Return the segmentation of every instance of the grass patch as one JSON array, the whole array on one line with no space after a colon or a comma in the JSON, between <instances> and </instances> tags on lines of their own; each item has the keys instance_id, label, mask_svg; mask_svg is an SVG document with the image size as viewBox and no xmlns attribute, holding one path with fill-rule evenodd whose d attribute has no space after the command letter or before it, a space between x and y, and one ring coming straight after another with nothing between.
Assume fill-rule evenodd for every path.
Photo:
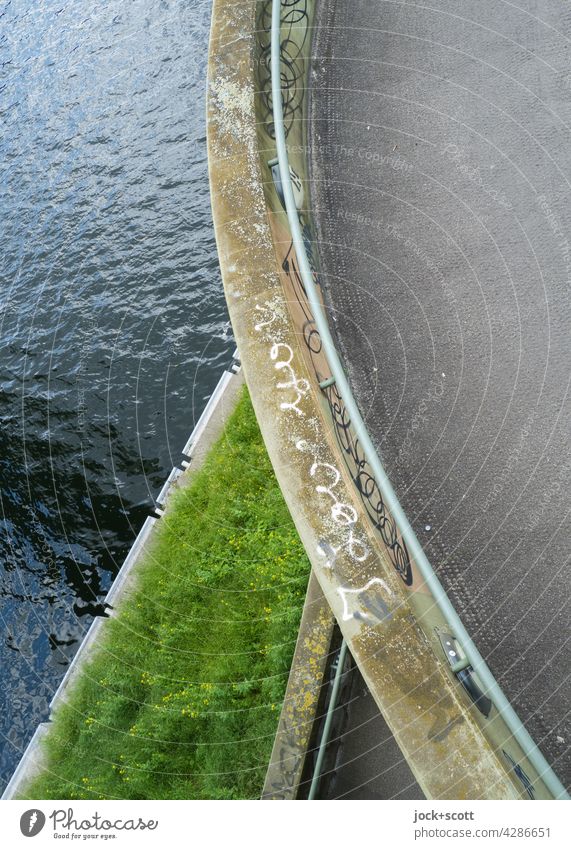
<instances>
[{"instance_id":1,"label":"grass patch","mask_svg":"<svg viewBox=\"0 0 571 849\"><path fill-rule=\"evenodd\" d=\"M66 701L56 709L51 729L43 743L48 767L25 788L24 797L38 799L215 799L259 797L269 759L293 653L310 567L273 473L246 390L223 435L189 485L172 495L168 512L159 523L152 548L138 570L137 589L124 599L117 616L107 621L100 644Z\"/></svg>"}]
</instances>

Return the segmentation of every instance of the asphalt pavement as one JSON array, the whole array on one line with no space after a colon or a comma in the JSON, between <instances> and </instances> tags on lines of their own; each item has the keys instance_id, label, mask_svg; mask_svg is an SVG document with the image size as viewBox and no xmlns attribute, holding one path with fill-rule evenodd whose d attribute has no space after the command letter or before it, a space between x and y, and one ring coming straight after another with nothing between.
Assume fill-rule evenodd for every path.
<instances>
[{"instance_id":1,"label":"asphalt pavement","mask_svg":"<svg viewBox=\"0 0 571 849\"><path fill-rule=\"evenodd\" d=\"M311 97L312 201L317 228L323 285L340 347L357 400L390 477L429 558L493 673L561 779L571 787L569 651L571 579L569 569L571 300L571 6L555 0L514 4L496 0L434 0L411 3L332 0L319 3ZM369 735L372 719L360 724Z\"/></svg>"}]
</instances>

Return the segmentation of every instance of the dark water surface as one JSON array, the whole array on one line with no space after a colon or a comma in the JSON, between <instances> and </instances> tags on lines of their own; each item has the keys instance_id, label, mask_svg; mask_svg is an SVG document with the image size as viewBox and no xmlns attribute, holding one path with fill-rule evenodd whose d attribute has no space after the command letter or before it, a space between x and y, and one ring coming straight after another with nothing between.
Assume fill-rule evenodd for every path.
<instances>
[{"instance_id":1,"label":"dark water surface","mask_svg":"<svg viewBox=\"0 0 571 849\"><path fill-rule=\"evenodd\" d=\"M37 723L46 717L48 703L91 620L86 606L105 594L165 478L171 468L232 350L212 231L207 180L204 105L210 2L206 0L108 0L104 4L86 0L18 0L0 4L0 260L1 570L0 594L2 687L0 694L1 781L4 785Z\"/></svg>"}]
</instances>

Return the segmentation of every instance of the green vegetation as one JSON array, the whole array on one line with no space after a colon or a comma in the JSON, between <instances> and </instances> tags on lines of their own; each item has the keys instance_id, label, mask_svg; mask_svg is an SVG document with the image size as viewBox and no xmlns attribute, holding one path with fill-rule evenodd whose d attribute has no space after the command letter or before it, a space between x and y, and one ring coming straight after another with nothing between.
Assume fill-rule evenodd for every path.
<instances>
[{"instance_id":1,"label":"green vegetation","mask_svg":"<svg viewBox=\"0 0 571 849\"><path fill-rule=\"evenodd\" d=\"M218 799L259 797L271 751L297 633L310 567L274 476L247 394L243 395L220 440L187 487L173 493L168 511L159 524L152 548L138 570L136 587L123 601L117 616L107 621L99 645L64 704L59 705L44 743L48 768L25 789L26 798Z\"/></svg>"}]
</instances>

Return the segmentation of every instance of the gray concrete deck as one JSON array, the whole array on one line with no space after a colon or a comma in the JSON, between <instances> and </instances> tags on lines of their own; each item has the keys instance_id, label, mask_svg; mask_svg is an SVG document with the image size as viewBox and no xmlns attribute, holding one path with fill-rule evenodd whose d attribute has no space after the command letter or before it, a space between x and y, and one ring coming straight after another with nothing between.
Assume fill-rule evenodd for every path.
<instances>
[{"instance_id":1,"label":"gray concrete deck","mask_svg":"<svg viewBox=\"0 0 571 849\"><path fill-rule=\"evenodd\" d=\"M569 653L571 579L568 566L571 451L569 385L571 337L571 7L554 0L510 4L497 0L434 1L410 3L333 0L319 4L311 121L313 196L325 292L355 394L391 479L429 557L478 646L528 728L567 787L571 784Z\"/></svg>"}]
</instances>

